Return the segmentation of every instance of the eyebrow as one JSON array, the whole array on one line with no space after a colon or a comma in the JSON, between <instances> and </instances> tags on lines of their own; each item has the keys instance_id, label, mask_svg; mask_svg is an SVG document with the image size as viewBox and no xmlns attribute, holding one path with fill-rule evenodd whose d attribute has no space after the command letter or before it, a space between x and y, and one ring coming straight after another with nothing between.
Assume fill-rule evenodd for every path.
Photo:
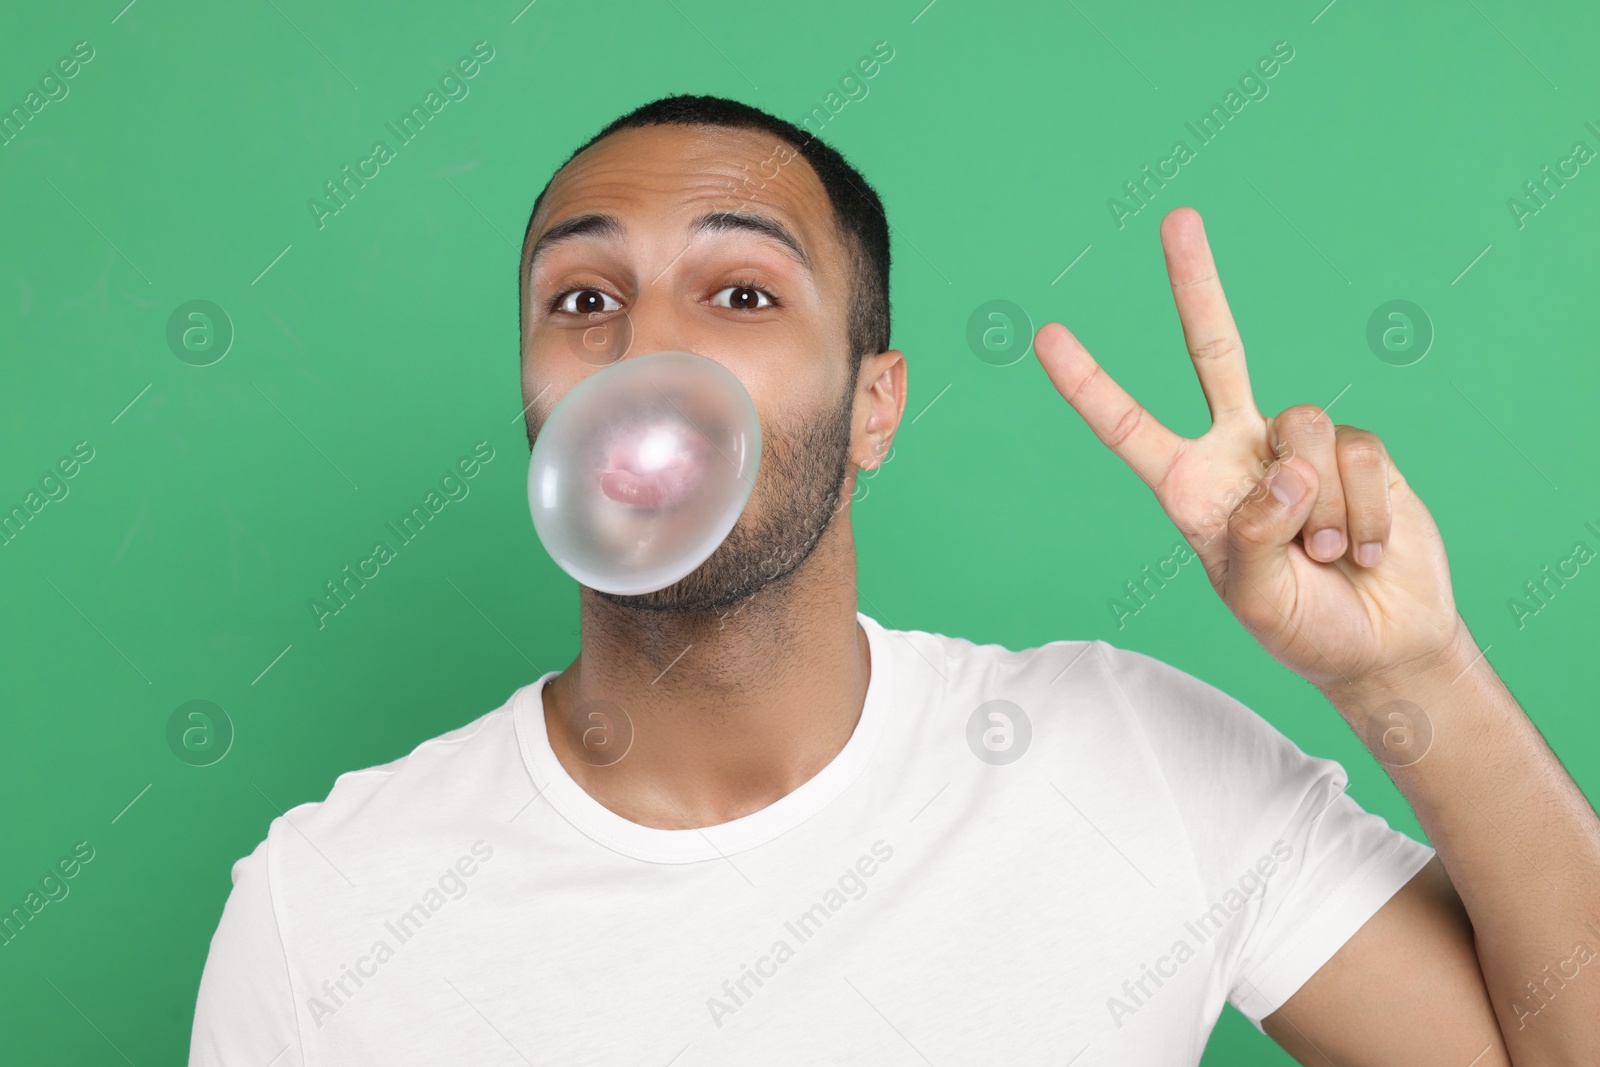
<instances>
[{"instance_id":1,"label":"eyebrow","mask_svg":"<svg viewBox=\"0 0 1600 1067\"><path fill-rule=\"evenodd\" d=\"M603 239L621 239L625 233L622 224L612 215L590 213L568 218L552 225L541 235L533 247L529 261L530 274L543 255L558 244L581 237L591 237Z\"/></svg>"},{"instance_id":2,"label":"eyebrow","mask_svg":"<svg viewBox=\"0 0 1600 1067\"><path fill-rule=\"evenodd\" d=\"M808 272L814 271L810 257L793 233L782 223L766 216L744 211L718 211L701 216L690 227L691 237L706 233L749 232L779 244L786 253ZM583 237L601 239L621 239L626 231L616 216L600 213L588 213L565 219L549 227L537 240L530 255L530 274L544 254L560 243Z\"/></svg>"},{"instance_id":3,"label":"eyebrow","mask_svg":"<svg viewBox=\"0 0 1600 1067\"><path fill-rule=\"evenodd\" d=\"M734 211L719 211L702 216L690 228L691 235L742 231L754 233L777 243L784 248L785 252L809 273L813 270L809 256L791 231L779 221L766 216L748 212Z\"/></svg>"}]
</instances>

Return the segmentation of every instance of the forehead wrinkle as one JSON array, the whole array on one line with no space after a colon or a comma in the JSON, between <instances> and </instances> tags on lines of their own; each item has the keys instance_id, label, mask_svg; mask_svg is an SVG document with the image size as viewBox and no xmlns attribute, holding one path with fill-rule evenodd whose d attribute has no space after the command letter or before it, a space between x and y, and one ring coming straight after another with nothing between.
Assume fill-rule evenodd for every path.
<instances>
[{"instance_id":1,"label":"forehead wrinkle","mask_svg":"<svg viewBox=\"0 0 1600 1067\"><path fill-rule=\"evenodd\" d=\"M664 199L675 201L662 212L667 218L701 210L685 230L691 244L699 234L743 230L762 236L816 279L815 242L826 244L831 255L843 255L848 270L849 244L839 235L830 200L809 165L796 155L794 164L782 165L769 178L763 165L775 152L765 137L696 128L690 144L662 163L649 140L682 133L677 127L624 131L580 154L552 183L549 207L562 211L561 200L580 213L548 227L530 250L528 274L550 244L545 238L583 215L604 215L617 224L572 235L590 239L628 241L628 228L619 220L643 204ZM752 191L749 178L758 169L764 180ZM769 210L749 211L754 204ZM713 220L713 216L743 216Z\"/></svg>"}]
</instances>

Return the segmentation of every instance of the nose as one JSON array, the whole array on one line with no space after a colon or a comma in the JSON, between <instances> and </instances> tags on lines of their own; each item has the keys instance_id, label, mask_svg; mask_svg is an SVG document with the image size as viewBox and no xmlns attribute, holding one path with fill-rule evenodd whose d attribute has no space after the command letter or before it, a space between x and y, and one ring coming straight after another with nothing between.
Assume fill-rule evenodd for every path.
<instances>
[{"instance_id":1,"label":"nose","mask_svg":"<svg viewBox=\"0 0 1600 1067\"><path fill-rule=\"evenodd\" d=\"M619 360L664 351L684 351L707 355L702 343L705 339L695 328L692 311L676 306L674 294L667 291L652 291L652 287L646 286L636 296L632 304L586 330L574 334L588 334L588 339L583 342L591 363L608 365Z\"/></svg>"}]
</instances>

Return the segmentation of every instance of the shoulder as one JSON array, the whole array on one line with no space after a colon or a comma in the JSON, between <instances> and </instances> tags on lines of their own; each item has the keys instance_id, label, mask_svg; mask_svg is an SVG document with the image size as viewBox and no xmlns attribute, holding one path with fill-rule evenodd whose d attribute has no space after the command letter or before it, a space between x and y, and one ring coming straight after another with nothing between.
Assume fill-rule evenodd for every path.
<instances>
[{"instance_id":1,"label":"shoulder","mask_svg":"<svg viewBox=\"0 0 1600 1067\"><path fill-rule=\"evenodd\" d=\"M423 741L397 760L340 774L323 800L298 804L272 820L262 845L234 866L235 886L246 871L258 872L275 888L307 881L344 886L382 880L403 868L410 857L431 862L435 848L458 849L472 842L459 840L489 822L505 823L516 814L517 797L533 792L522 760L512 714L520 695L534 687L525 685L504 704L459 727Z\"/></svg>"},{"instance_id":2,"label":"shoulder","mask_svg":"<svg viewBox=\"0 0 1600 1067\"><path fill-rule=\"evenodd\" d=\"M1182 668L1142 652L1097 642L1106 674L1125 709L1158 750L1165 750L1171 759L1207 769L1210 773L1234 769L1261 777L1306 770L1338 779L1342 788L1344 771L1335 763L1310 757L1264 716L1229 693Z\"/></svg>"},{"instance_id":3,"label":"shoulder","mask_svg":"<svg viewBox=\"0 0 1600 1067\"><path fill-rule=\"evenodd\" d=\"M433 811L443 814L467 800L480 774L503 774L507 767L521 771L511 717L513 700L459 727L419 743L409 753L390 762L339 774L324 801L305 804L289 812L300 826L334 832L366 822Z\"/></svg>"},{"instance_id":4,"label":"shoulder","mask_svg":"<svg viewBox=\"0 0 1600 1067\"><path fill-rule=\"evenodd\" d=\"M1104 743L1138 748L1159 764L1170 783L1190 782L1202 790L1224 773L1259 779L1312 776L1327 778L1333 788L1343 788L1344 772L1335 762L1311 758L1261 714L1195 674L1157 657L1099 639L1061 639L1021 648L918 630L886 630L885 643L906 675L923 679L949 703L973 709L997 697L1017 703L1030 717L1042 717L1071 727L1074 744Z\"/></svg>"},{"instance_id":5,"label":"shoulder","mask_svg":"<svg viewBox=\"0 0 1600 1067\"><path fill-rule=\"evenodd\" d=\"M265 837L231 868L232 887L208 955L193 1038L198 1063L228 1062L268 1047L299 1046L293 983L305 978L302 963L316 954L351 950L346 940L371 928L390 901L414 899L418 888L438 881L442 870L470 871L457 864L494 854L485 838L499 839L532 787L523 765L512 716L519 697L536 686L519 688L505 704L463 725L421 742L397 760L340 774L323 800L298 804L271 821ZM281 1062L298 1063L296 1051Z\"/></svg>"},{"instance_id":6,"label":"shoulder","mask_svg":"<svg viewBox=\"0 0 1600 1067\"><path fill-rule=\"evenodd\" d=\"M1071 707L1081 712L1094 707L1147 720L1150 727L1158 726L1163 712L1179 709L1190 716L1259 719L1255 713L1203 680L1155 657L1093 638L1053 640L1024 648L921 630L884 629L884 644L906 674L936 681L948 694L963 699L999 691L1038 699L1044 707Z\"/></svg>"},{"instance_id":7,"label":"shoulder","mask_svg":"<svg viewBox=\"0 0 1600 1067\"><path fill-rule=\"evenodd\" d=\"M929 679L951 690L993 689L1002 685L1026 690L1035 685L1050 686L1076 673L1083 660L1093 658L1103 642L1091 639L1058 639L1034 647L1015 648L995 642L981 643L967 638L918 629L893 629L882 627L883 644L906 674Z\"/></svg>"}]
</instances>

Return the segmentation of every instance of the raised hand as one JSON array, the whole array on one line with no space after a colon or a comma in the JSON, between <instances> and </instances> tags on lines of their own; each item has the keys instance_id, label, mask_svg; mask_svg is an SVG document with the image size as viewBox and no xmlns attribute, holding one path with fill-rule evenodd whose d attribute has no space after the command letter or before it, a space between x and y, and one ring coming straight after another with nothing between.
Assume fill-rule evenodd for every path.
<instances>
[{"instance_id":1,"label":"raised hand","mask_svg":"<svg viewBox=\"0 0 1600 1067\"><path fill-rule=\"evenodd\" d=\"M1201 561L1215 590L1247 630L1282 664L1322 688L1401 676L1443 655L1464 629L1454 606L1444 546L1430 513L1409 487L1376 434L1333 422L1317 405L1299 404L1269 418L1259 412L1253 399L1242 342L1229 309L1198 212L1188 207L1168 213L1160 227L1168 274L1189 353L1214 422L1201 438L1182 438L1165 427L1117 384L1063 325L1049 322L1038 331L1033 348L1051 381L1104 444L1117 453L1150 488Z\"/></svg>"}]
</instances>

